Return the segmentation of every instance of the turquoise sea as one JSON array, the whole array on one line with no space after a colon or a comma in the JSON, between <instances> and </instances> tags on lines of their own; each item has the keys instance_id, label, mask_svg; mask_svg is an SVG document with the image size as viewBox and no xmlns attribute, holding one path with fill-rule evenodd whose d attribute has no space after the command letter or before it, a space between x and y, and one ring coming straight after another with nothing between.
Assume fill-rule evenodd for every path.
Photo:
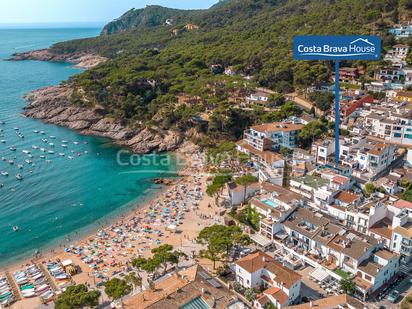
<instances>
[{"instance_id":1,"label":"turquoise sea","mask_svg":"<svg viewBox=\"0 0 412 309\"><path fill-rule=\"evenodd\" d=\"M117 164L117 155L120 149L107 139L82 136L73 131L51 125L45 125L39 121L25 118L20 115L25 103L22 96L31 90L56 84L81 71L68 64L31 61L15 62L5 61L12 53L45 48L56 42L70 39L97 36L101 29L76 29L6 29L0 30L0 142L0 172L9 173L8 177L0 174L0 265L4 266L19 259L30 256L35 250L45 251L51 247L64 243L105 223L108 218L119 215L129 210L134 206L152 197L161 188L150 181L155 177L172 175L177 168L175 158L166 154L144 156L145 160L140 161L135 158L134 163L145 162L136 166ZM129 162L131 154L123 154L121 162ZM15 174L21 174L24 179L18 180ZM13 230L14 226L18 227L18 231Z\"/></svg>"}]
</instances>

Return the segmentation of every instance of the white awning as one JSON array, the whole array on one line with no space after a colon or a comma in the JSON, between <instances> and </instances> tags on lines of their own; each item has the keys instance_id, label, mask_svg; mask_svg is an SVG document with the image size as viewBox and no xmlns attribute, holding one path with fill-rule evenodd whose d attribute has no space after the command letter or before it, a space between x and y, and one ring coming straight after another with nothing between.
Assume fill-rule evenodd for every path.
<instances>
[{"instance_id":1,"label":"white awning","mask_svg":"<svg viewBox=\"0 0 412 309\"><path fill-rule=\"evenodd\" d=\"M316 268L310 275L316 280L322 282L330 276L324 269L320 268Z\"/></svg>"},{"instance_id":2,"label":"white awning","mask_svg":"<svg viewBox=\"0 0 412 309\"><path fill-rule=\"evenodd\" d=\"M72 260L69 259L64 261L63 260L62 264L65 268L66 267L73 264Z\"/></svg>"},{"instance_id":3,"label":"white awning","mask_svg":"<svg viewBox=\"0 0 412 309\"><path fill-rule=\"evenodd\" d=\"M256 233L251 235L250 236L250 237L254 242L263 247L267 247L271 245L272 244L272 240L269 239L258 233Z\"/></svg>"}]
</instances>

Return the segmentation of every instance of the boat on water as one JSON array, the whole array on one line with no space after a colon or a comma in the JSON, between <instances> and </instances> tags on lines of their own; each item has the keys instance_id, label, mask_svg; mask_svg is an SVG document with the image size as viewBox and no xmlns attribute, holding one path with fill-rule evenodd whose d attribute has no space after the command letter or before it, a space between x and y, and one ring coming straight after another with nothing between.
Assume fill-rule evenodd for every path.
<instances>
[{"instance_id":1,"label":"boat on water","mask_svg":"<svg viewBox=\"0 0 412 309\"><path fill-rule=\"evenodd\" d=\"M20 174L19 173L15 175L16 179L18 180L22 180L25 178Z\"/></svg>"},{"instance_id":2,"label":"boat on water","mask_svg":"<svg viewBox=\"0 0 412 309\"><path fill-rule=\"evenodd\" d=\"M17 167L19 169L23 169L23 165L22 164L18 164Z\"/></svg>"},{"instance_id":3,"label":"boat on water","mask_svg":"<svg viewBox=\"0 0 412 309\"><path fill-rule=\"evenodd\" d=\"M15 225L16 226L13 226L12 230L13 228L13 231L17 232L19 229L19 227Z\"/></svg>"},{"instance_id":4,"label":"boat on water","mask_svg":"<svg viewBox=\"0 0 412 309\"><path fill-rule=\"evenodd\" d=\"M49 143L50 148L51 147L54 147L54 143Z\"/></svg>"},{"instance_id":5,"label":"boat on water","mask_svg":"<svg viewBox=\"0 0 412 309\"><path fill-rule=\"evenodd\" d=\"M40 151L45 152L47 150L44 148L40 148Z\"/></svg>"},{"instance_id":6,"label":"boat on water","mask_svg":"<svg viewBox=\"0 0 412 309\"><path fill-rule=\"evenodd\" d=\"M9 160L8 162L11 166L12 164L13 166L14 162L13 160Z\"/></svg>"},{"instance_id":7,"label":"boat on water","mask_svg":"<svg viewBox=\"0 0 412 309\"><path fill-rule=\"evenodd\" d=\"M0 142L4 144L5 142L6 144L6 140L1 140Z\"/></svg>"},{"instance_id":8,"label":"boat on water","mask_svg":"<svg viewBox=\"0 0 412 309\"><path fill-rule=\"evenodd\" d=\"M59 153L59 157L60 156L64 157L65 155L65 153Z\"/></svg>"},{"instance_id":9,"label":"boat on water","mask_svg":"<svg viewBox=\"0 0 412 309\"><path fill-rule=\"evenodd\" d=\"M46 157L43 155L40 156L41 159L45 159Z\"/></svg>"},{"instance_id":10,"label":"boat on water","mask_svg":"<svg viewBox=\"0 0 412 309\"><path fill-rule=\"evenodd\" d=\"M48 143L48 140L43 138L42 141L42 142L47 143Z\"/></svg>"},{"instance_id":11,"label":"boat on water","mask_svg":"<svg viewBox=\"0 0 412 309\"><path fill-rule=\"evenodd\" d=\"M46 133L44 131L40 131L40 134L44 135Z\"/></svg>"},{"instance_id":12,"label":"boat on water","mask_svg":"<svg viewBox=\"0 0 412 309\"><path fill-rule=\"evenodd\" d=\"M0 125L3 125L7 123L4 121L0 121Z\"/></svg>"},{"instance_id":13,"label":"boat on water","mask_svg":"<svg viewBox=\"0 0 412 309\"><path fill-rule=\"evenodd\" d=\"M49 135L50 139L56 139L56 136L51 135L50 137Z\"/></svg>"},{"instance_id":14,"label":"boat on water","mask_svg":"<svg viewBox=\"0 0 412 309\"><path fill-rule=\"evenodd\" d=\"M48 150L49 155L50 154L54 154L54 151L52 150Z\"/></svg>"},{"instance_id":15,"label":"boat on water","mask_svg":"<svg viewBox=\"0 0 412 309\"><path fill-rule=\"evenodd\" d=\"M68 156L68 159L72 160L74 158L72 156Z\"/></svg>"},{"instance_id":16,"label":"boat on water","mask_svg":"<svg viewBox=\"0 0 412 309\"><path fill-rule=\"evenodd\" d=\"M22 153L26 154L30 154L31 152L27 150L22 150Z\"/></svg>"},{"instance_id":17,"label":"boat on water","mask_svg":"<svg viewBox=\"0 0 412 309\"><path fill-rule=\"evenodd\" d=\"M5 161L8 160L4 157L1 157L2 162L3 161Z\"/></svg>"},{"instance_id":18,"label":"boat on water","mask_svg":"<svg viewBox=\"0 0 412 309\"><path fill-rule=\"evenodd\" d=\"M16 131L19 131L19 128L17 127L12 128Z\"/></svg>"},{"instance_id":19,"label":"boat on water","mask_svg":"<svg viewBox=\"0 0 412 309\"><path fill-rule=\"evenodd\" d=\"M8 176L9 175L8 172L4 171L2 171L1 174L3 176Z\"/></svg>"},{"instance_id":20,"label":"boat on water","mask_svg":"<svg viewBox=\"0 0 412 309\"><path fill-rule=\"evenodd\" d=\"M13 146L9 148L9 150L14 151L16 151L16 147Z\"/></svg>"},{"instance_id":21,"label":"boat on water","mask_svg":"<svg viewBox=\"0 0 412 309\"><path fill-rule=\"evenodd\" d=\"M33 130L33 133L39 133L39 131L37 130Z\"/></svg>"},{"instance_id":22,"label":"boat on water","mask_svg":"<svg viewBox=\"0 0 412 309\"><path fill-rule=\"evenodd\" d=\"M39 149L39 146L35 145L32 145L32 149Z\"/></svg>"},{"instance_id":23,"label":"boat on water","mask_svg":"<svg viewBox=\"0 0 412 309\"><path fill-rule=\"evenodd\" d=\"M80 143L76 141L73 142L74 145L78 145Z\"/></svg>"},{"instance_id":24,"label":"boat on water","mask_svg":"<svg viewBox=\"0 0 412 309\"><path fill-rule=\"evenodd\" d=\"M69 142L65 140L61 140L62 145L63 144L67 144Z\"/></svg>"}]
</instances>

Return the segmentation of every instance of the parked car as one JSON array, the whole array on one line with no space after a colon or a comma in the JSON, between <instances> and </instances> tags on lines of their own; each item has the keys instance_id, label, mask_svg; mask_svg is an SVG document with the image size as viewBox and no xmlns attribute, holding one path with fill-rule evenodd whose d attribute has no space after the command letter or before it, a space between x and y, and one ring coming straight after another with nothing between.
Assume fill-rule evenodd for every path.
<instances>
[{"instance_id":1,"label":"parked car","mask_svg":"<svg viewBox=\"0 0 412 309\"><path fill-rule=\"evenodd\" d=\"M240 250L239 256L242 257L246 256L253 251L251 250L253 249L248 248L244 248Z\"/></svg>"},{"instance_id":2,"label":"parked car","mask_svg":"<svg viewBox=\"0 0 412 309\"><path fill-rule=\"evenodd\" d=\"M390 302L394 303L398 300L400 292L399 294L399 291L395 290L394 290L389 294L388 299Z\"/></svg>"}]
</instances>

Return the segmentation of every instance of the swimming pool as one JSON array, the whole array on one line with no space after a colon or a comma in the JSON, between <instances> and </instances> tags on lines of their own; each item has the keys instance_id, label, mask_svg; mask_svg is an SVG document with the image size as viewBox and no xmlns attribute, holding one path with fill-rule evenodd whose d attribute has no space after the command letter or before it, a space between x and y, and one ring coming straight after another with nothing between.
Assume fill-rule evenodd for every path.
<instances>
[{"instance_id":1,"label":"swimming pool","mask_svg":"<svg viewBox=\"0 0 412 309\"><path fill-rule=\"evenodd\" d=\"M210 309L209 305L199 296L180 308L181 309Z\"/></svg>"},{"instance_id":2,"label":"swimming pool","mask_svg":"<svg viewBox=\"0 0 412 309\"><path fill-rule=\"evenodd\" d=\"M261 203L262 202L269 206L273 208L278 208L278 205L274 202L270 200L266 199L261 199Z\"/></svg>"}]
</instances>

